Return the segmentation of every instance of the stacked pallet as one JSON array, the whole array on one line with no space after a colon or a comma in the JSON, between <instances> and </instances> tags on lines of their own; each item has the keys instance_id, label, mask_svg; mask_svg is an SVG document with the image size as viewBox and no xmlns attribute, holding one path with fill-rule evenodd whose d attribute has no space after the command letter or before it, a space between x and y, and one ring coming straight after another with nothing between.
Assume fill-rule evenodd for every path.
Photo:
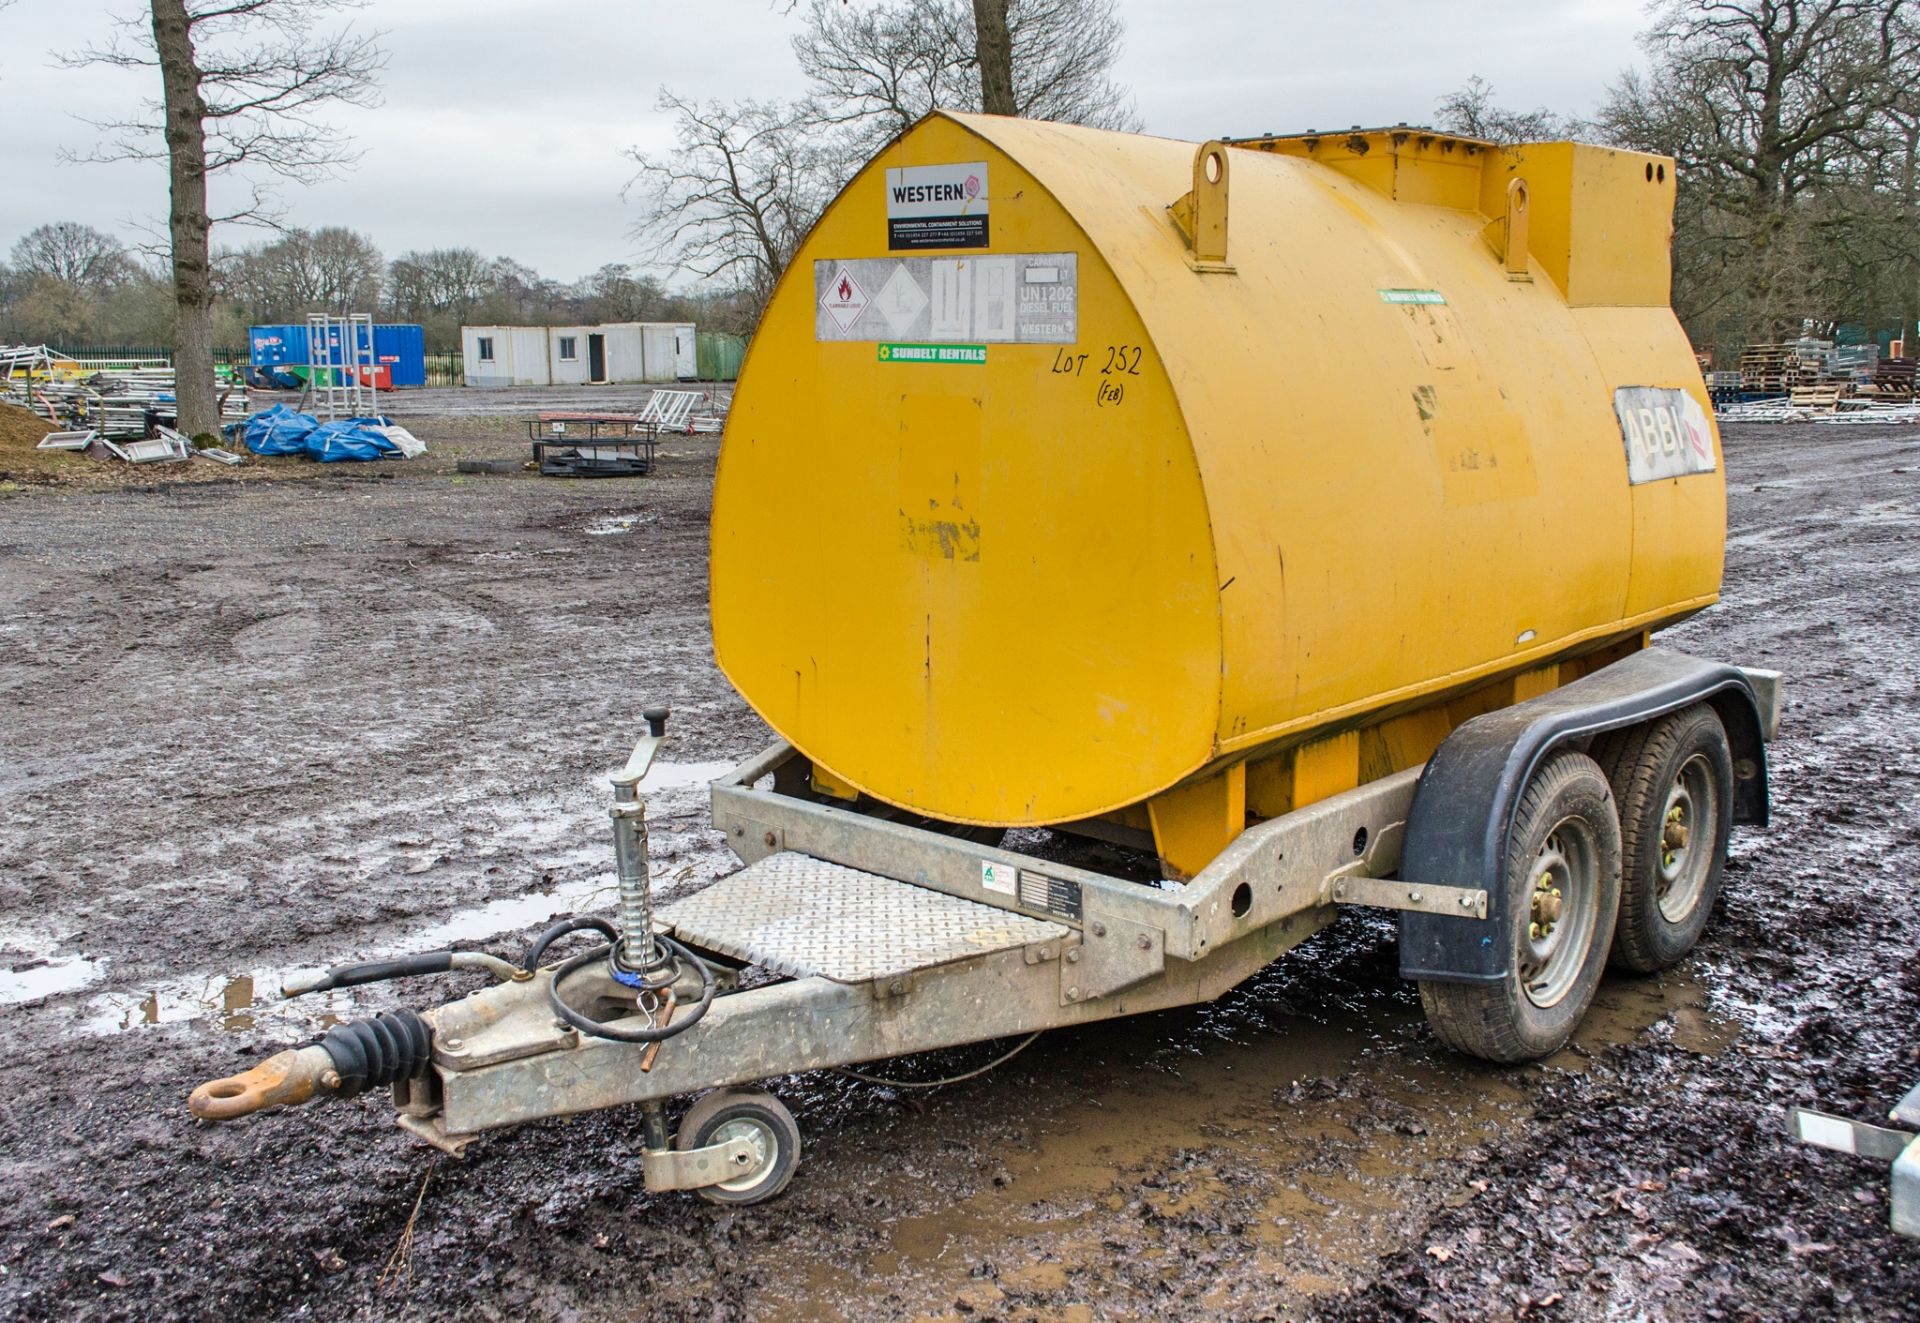
<instances>
[{"instance_id":1,"label":"stacked pallet","mask_svg":"<svg viewBox=\"0 0 1920 1323\"><path fill-rule=\"evenodd\" d=\"M1814 384L1818 379L1818 366L1810 369L1803 364L1800 351L1795 344L1749 345L1741 354L1739 367L1743 387L1746 391L1785 394L1795 386Z\"/></svg>"},{"instance_id":2,"label":"stacked pallet","mask_svg":"<svg viewBox=\"0 0 1920 1323\"><path fill-rule=\"evenodd\" d=\"M1789 404L1797 409L1820 409L1830 411L1838 408L1844 388L1836 382L1823 384L1793 387L1789 393Z\"/></svg>"},{"instance_id":3,"label":"stacked pallet","mask_svg":"<svg viewBox=\"0 0 1920 1323\"><path fill-rule=\"evenodd\" d=\"M1915 391L1916 359L1910 357L1884 359L1877 364L1873 379L1873 392L1882 399L1913 399Z\"/></svg>"}]
</instances>

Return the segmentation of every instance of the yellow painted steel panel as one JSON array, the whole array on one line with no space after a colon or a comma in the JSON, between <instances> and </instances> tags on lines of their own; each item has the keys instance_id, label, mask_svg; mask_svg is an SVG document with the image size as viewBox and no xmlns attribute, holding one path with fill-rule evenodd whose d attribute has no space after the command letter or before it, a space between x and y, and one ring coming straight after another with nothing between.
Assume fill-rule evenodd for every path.
<instances>
[{"instance_id":1,"label":"yellow painted steel panel","mask_svg":"<svg viewBox=\"0 0 1920 1323\"><path fill-rule=\"evenodd\" d=\"M1229 148L1227 271L1195 263L1167 208L1194 186L1194 144L1018 120L935 114L883 151L827 211L777 290L747 358L723 447L713 512L713 616L719 664L761 715L836 777L883 800L954 821L1014 825L1070 821L1133 806L1247 752L1296 743L1629 637L1711 600L1718 587L1725 500L1718 471L1631 486L1612 394L1618 386L1700 386L1689 349L1664 300L1634 305L1665 272L1671 181L1623 190L1647 158L1554 144L1503 151L1431 137L1337 168L1290 141ZM933 253L944 260L1059 253L1078 259L1078 322L1070 345L989 343L954 362L821 333L824 307L858 325L888 266L854 265L844 298L826 288L844 263L916 256L889 248L886 170L982 164L991 232L987 248ZM1521 176L1531 196L1528 278L1508 279L1491 202ZM1113 351L1128 345L1135 370L1109 376Z\"/></svg>"},{"instance_id":2,"label":"yellow painted steel panel","mask_svg":"<svg viewBox=\"0 0 1920 1323\"><path fill-rule=\"evenodd\" d=\"M1204 498L1174 393L1127 297L1078 227L1036 179L957 122L935 117L876 159L829 210L795 259L751 344L729 419L716 482L711 580L716 654L723 671L768 723L841 779L885 800L971 822L1051 822L1120 808L1176 781L1212 756L1221 670L1215 573ZM1078 254L1078 344L987 344L983 365L881 361L876 342L817 342L814 262L888 257L882 172L900 163L987 160L994 252ZM1130 347L1124 383L1102 374L1108 349ZM1101 384L1124 384L1123 405L1100 404Z\"/></svg>"}]
</instances>

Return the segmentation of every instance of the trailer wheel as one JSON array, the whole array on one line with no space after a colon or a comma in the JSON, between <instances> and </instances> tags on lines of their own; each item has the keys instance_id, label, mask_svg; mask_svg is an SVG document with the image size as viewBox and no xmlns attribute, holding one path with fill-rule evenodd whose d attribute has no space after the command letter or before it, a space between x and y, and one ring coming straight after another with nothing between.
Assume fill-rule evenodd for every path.
<instances>
[{"instance_id":1,"label":"trailer wheel","mask_svg":"<svg viewBox=\"0 0 1920 1323\"><path fill-rule=\"evenodd\" d=\"M1552 756L1535 773L1520 801L1509 836L1504 883L1515 942L1508 976L1493 983L1420 982L1423 1010L1438 1037L1455 1050L1496 1062L1512 1063L1545 1057L1563 1046L1585 1013L1604 970L1618 911L1621 873L1620 829L1610 785L1599 765L1582 753L1565 752Z\"/></svg>"},{"instance_id":2,"label":"trailer wheel","mask_svg":"<svg viewBox=\"0 0 1920 1323\"><path fill-rule=\"evenodd\" d=\"M759 1158L748 1170L725 1182L697 1190L698 1196L712 1203L749 1206L772 1198L786 1188L797 1166L801 1145L799 1129L787 1107L766 1093L722 1089L709 1092L693 1104L682 1119L675 1138L675 1147L682 1151L744 1138L756 1148Z\"/></svg>"},{"instance_id":3,"label":"trailer wheel","mask_svg":"<svg viewBox=\"0 0 1920 1323\"><path fill-rule=\"evenodd\" d=\"M1619 804L1623 851L1623 882L1612 960L1618 968L1649 974L1675 964L1693 948L1710 916L1721 885L1731 829L1733 772L1729 741L1719 715L1707 704L1700 704L1617 734L1595 752L1610 778Z\"/></svg>"}]
</instances>

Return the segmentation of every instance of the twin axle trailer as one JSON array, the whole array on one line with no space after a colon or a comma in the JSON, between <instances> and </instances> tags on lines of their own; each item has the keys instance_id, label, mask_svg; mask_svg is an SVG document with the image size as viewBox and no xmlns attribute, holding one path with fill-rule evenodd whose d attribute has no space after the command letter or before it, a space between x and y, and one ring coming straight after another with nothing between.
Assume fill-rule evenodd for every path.
<instances>
[{"instance_id":1,"label":"twin axle trailer","mask_svg":"<svg viewBox=\"0 0 1920 1323\"><path fill-rule=\"evenodd\" d=\"M784 1188L800 1152L793 1118L754 1082L1208 1001L1358 905L1398 911L1401 964L1441 1041L1493 1062L1534 1060L1568 1041L1607 966L1651 972L1684 958L1713 911L1733 825L1765 823L1778 677L1652 647L1652 634L1717 602L1725 552L1725 481L1699 367L1669 305L1672 161L1573 143L1492 144L1408 127L1189 143L1014 119L933 113L882 150L823 213L778 284L752 343L721 443L711 523L711 609L717 664L781 741L713 787L713 820L746 867L654 912L639 783L666 733L660 708L614 787L620 918L563 920L517 961L472 951L337 968L298 982L291 992L450 969L491 969L500 984L425 1013L388 1012L194 1092L192 1110L209 1120L390 1085L403 1127L449 1152L500 1126L626 1103L643 1109L647 1185L751 1204ZM1121 846L1121 856L1045 848L1014 828ZM1354 345L1369 347L1366 391L1313 389L1350 378ZM1137 859L1126 877L1061 860Z\"/></svg>"},{"instance_id":2,"label":"twin axle trailer","mask_svg":"<svg viewBox=\"0 0 1920 1323\"><path fill-rule=\"evenodd\" d=\"M462 951L337 968L289 986L289 994L451 969L493 969L499 984L422 1014L389 1011L194 1092L192 1111L211 1120L390 1085L402 1127L456 1156L480 1133L540 1118L639 1103L646 1118L645 1180L650 1190L693 1189L715 1202L758 1203L790 1180L801 1144L792 1116L771 1096L737 1085L1197 1003L1217 998L1333 921L1340 907L1370 905L1400 912L1402 975L1417 980L1433 1027L1448 1044L1495 1061L1527 1060L1557 1050L1580 1021L1609 958L1652 969L1684 956L1715 902L1731 824L1766 821L1765 747L1779 720L1778 677L1648 648L1551 693L1466 721L1429 761L1252 827L1191 881L1168 890L1038 858L817 794L806 757L780 742L712 786L712 818L747 867L653 913L647 892L645 807L635 790L666 734L662 712L617 780L612 812L624 928L579 918L555 925L521 963ZM552 944L582 930L607 940L562 962L541 963ZM666 1104L705 1091L672 1129ZM749 965L777 977L743 987Z\"/></svg>"}]
</instances>

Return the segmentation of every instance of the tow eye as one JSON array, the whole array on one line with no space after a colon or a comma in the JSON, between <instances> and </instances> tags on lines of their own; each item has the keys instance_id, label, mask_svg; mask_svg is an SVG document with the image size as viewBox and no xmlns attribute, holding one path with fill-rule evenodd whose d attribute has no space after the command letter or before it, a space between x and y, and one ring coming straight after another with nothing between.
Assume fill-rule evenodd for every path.
<instances>
[{"instance_id":1,"label":"tow eye","mask_svg":"<svg viewBox=\"0 0 1920 1323\"><path fill-rule=\"evenodd\" d=\"M273 1107L301 1105L318 1097L353 1097L366 1089L417 1078L425 1074L432 1056L432 1031L423 1017L407 1009L380 1013L374 1019L335 1026L319 1043L279 1053L245 1072L199 1085L189 1097L189 1109L198 1118L211 1121L228 1120Z\"/></svg>"}]
</instances>

